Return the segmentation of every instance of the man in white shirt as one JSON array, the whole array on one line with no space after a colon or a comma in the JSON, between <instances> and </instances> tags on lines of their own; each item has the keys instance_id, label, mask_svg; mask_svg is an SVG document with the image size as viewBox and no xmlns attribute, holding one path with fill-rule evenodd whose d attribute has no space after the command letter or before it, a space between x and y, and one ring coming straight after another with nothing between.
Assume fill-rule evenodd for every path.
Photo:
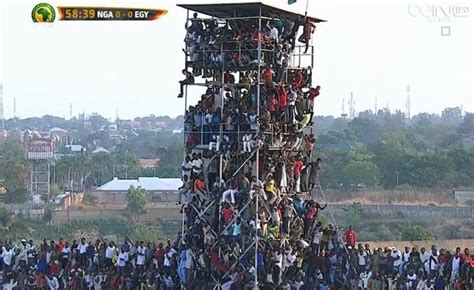
<instances>
[{"instance_id":1,"label":"man in white shirt","mask_svg":"<svg viewBox=\"0 0 474 290\"><path fill-rule=\"evenodd\" d=\"M87 258L87 251L88 245L85 240L85 238L82 238L81 241L81 245L80 243L78 247L79 255L79 261L80 265L84 267L86 266Z\"/></svg>"},{"instance_id":2,"label":"man in white shirt","mask_svg":"<svg viewBox=\"0 0 474 290\"><path fill-rule=\"evenodd\" d=\"M368 258L367 259L367 254L363 248L360 248L358 252L358 259L359 273L364 273L366 270L367 266L367 262Z\"/></svg>"},{"instance_id":3,"label":"man in white shirt","mask_svg":"<svg viewBox=\"0 0 474 290\"><path fill-rule=\"evenodd\" d=\"M185 176L189 177L187 178L190 179L191 177L191 171L193 166L191 160L192 159L188 156L186 156L185 159L182 164L182 179Z\"/></svg>"},{"instance_id":4,"label":"man in white shirt","mask_svg":"<svg viewBox=\"0 0 474 290\"><path fill-rule=\"evenodd\" d=\"M252 180L250 186L251 189L249 193L250 195L250 199L254 199L253 198L255 194L259 194L260 196L265 198L266 197L264 189L264 185L262 181L259 180L258 181L256 176L252 176Z\"/></svg>"},{"instance_id":5,"label":"man in white shirt","mask_svg":"<svg viewBox=\"0 0 474 290\"><path fill-rule=\"evenodd\" d=\"M222 197L221 203L227 202L233 205L235 204L235 194L237 194L238 190L234 188L235 186L236 185L232 185L231 188L230 188L223 192Z\"/></svg>"},{"instance_id":6,"label":"man in white shirt","mask_svg":"<svg viewBox=\"0 0 474 290\"><path fill-rule=\"evenodd\" d=\"M361 273L359 277L360 279L358 285L360 290L361 289L368 289L368 282L370 279L372 275L372 273L371 271L367 269L367 270Z\"/></svg>"},{"instance_id":7,"label":"man in white shirt","mask_svg":"<svg viewBox=\"0 0 474 290\"><path fill-rule=\"evenodd\" d=\"M266 25L266 26L269 30L269 37L274 40L278 43L278 30L275 26L274 22L272 21L268 21Z\"/></svg>"},{"instance_id":8,"label":"man in white shirt","mask_svg":"<svg viewBox=\"0 0 474 290\"><path fill-rule=\"evenodd\" d=\"M128 262L129 258L128 252L125 252L124 249L121 249L121 251L119 255L118 256L117 262L117 266L119 270L119 274L123 273L123 271L125 267L127 262Z\"/></svg>"},{"instance_id":9,"label":"man in white shirt","mask_svg":"<svg viewBox=\"0 0 474 290\"><path fill-rule=\"evenodd\" d=\"M57 277L51 275L47 275L47 281L49 289L54 290L58 290L59 288L59 283Z\"/></svg>"},{"instance_id":10,"label":"man in white shirt","mask_svg":"<svg viewBox=\"0 0 474 290\"><path fill-rule=\"evenodd\" d=\"M405 270L406 265L410 262L410 256L411 252L410 247L405 247L405 251L402 254L402 264L400 270L401 270L400 275L404 275L403 274Z\"/></svg>"},{"instance_id":11,"label":"man in white shirt","mask_svg":"<svg viewBox=\"0 0 474 290\"><path fill-rule=\"evenodd\" d=\"M400 267L402 264L402 256L400 251L394 247L393 247L391 252L390 254L392 258L393 262L393 268L398 271L399 274L400 272Z\"/></svg>"},{"instance_id":12,"label":"man in white shirt","mask_svg":"<svg viewBox=\"0 0 474 290\"><path fill-rule=\"evenodd\" d=\"M12 264L11 266L12 259L14 254L12 249L11 249L10 245L7 244L3 249L1 256L3 260L4 273L8 273L11 268Z\"/></svg>"},{"instance_id":13,"label":"man in white shirt","mask_svg":"<svg viewBox=\"0 0 474 290\"><path fill-rule=\"evenodd\" d=\"M113 263L112 262L113 256L116 252L116 248L114 242L110 242L106 249L105 254L105 265L107 268L111 267Z\"/></svg>"},{"instance_id":14,"label":"man in white shirt","mask_svg":"<svg viewBox=\"0 0 474 290\"><path fill-rule=\"evenodd\" d=\"M428 273L433 273L437 271L438 267L438 258L439 254L437 249L435 245L433 245L431 249L431 251L428 264L429 264L428 271Z\"/></svg>"},{"instance_id":15,"label":"man in white shirt","mask_svg":"<svg viewBox=\"0 0 474 290\"><path fill-rule=\"evenodd\" d=\"M280 284L280 272L282 271L283 263L283 255L281 251L282 250L277 250L273 252L273 260L274 264L273 271L273 283L277 284L276 285Z\"/></svg>"},{"instance_id":16,"label":"man in white shirt","mask_svg":"<svg viewBox=\"0 0 474 290\"><path fill-rule=\"evenodd\" d=\"M18 255L16 259L16 264L18 265L20 261L24 261L27 265L28 259L28 251L30 251L31 247L27 242L26 239L22 239L21 241L21 245L18 247L19 251Z\"/></svg>"},{"instance_id":17,"label":"man in white shirt","mask_svg":"<svg viewBox=\"0 0 474 290\"><path fill-rule=\"evenodd\" d=\"M451 277L450 281L453 285L459 275L461 264L461 260L460 256L461 248L457 247L454 255L451 260L451 269L452 269L451 273Z\"/></svg>"},{"instance_id":18,"label":"man in white shirt","mask_svg":"<svg viewBox=\"0 0 474 290\"><path fill-rule=\"evenodd\" d=\"M67 241L64 245L64 246L60 253L59 258L61 262L62 267L65 269L69 261L69 259L71 252L71 248L68 242Z\"/></svg>"},{"instance_id":19,"label":"man in white shirt","mask_svg":"<svg viewBox=\"0 0 474 290\"><path fill-rule=\"evenodd\" d=\"M287 252L286 257L285 255L284 272L286 272L289 267L294 266L294 262L295 262L297 257L296 254L295 250L294 249L292 250Z\"/></svg>"},{"instance_id":20,"label":"man in white shirt","mask_svg":"<svg viewBox=\"0 0 474 290\"><path fill-rule=\"evenodd\" d=\"M136 264L137 268L141 269L143 270L145 263L145 258L146 248L143 241L140 241L140 245L137 247L136 254L137 252Z\"/></svg>"},{"instance_id":21,"label":"man in white shirt","mask_svg":"<svg viewBox=\"0 0 474 290\"><path fill-rule=\"evenodd\" d=\"M201 158L199 158L198 154L194 153L193 155L192 166L193 169L192 170L193 176L198 176L202 171L202 163L203 165Z\"/></svg>"}]
</instances>

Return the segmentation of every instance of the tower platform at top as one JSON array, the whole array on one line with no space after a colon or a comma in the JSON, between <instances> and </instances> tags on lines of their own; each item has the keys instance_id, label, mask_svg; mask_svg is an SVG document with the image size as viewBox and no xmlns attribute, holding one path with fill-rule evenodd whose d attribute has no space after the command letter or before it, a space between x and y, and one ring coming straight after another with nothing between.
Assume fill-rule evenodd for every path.
<instances>
[{"instance_id":1,"label":"tower platform at top","mask_svg":"<svg viewBox=\"0 0 474 290\"><path fill-rule=\"evenodd\" d=\"M254 17L264 17L271 18L278 14L281 17L292 18L305 17L309 18L313 22L326 22L326 20L311 16L301 14L280 8L261 2L242 2L240 3L224 3L202 4L177 4L177 6L213 17L220 18L227 18Z\"/></svg>"}]
</instances>

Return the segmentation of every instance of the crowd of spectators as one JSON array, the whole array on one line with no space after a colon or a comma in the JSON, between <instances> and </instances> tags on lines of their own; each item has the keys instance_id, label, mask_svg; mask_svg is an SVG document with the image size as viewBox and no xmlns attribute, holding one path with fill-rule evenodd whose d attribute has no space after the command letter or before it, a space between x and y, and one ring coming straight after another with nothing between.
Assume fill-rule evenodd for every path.
<instances>
[{"instance_id":1,"label":"crowd of spectators","mask_svg":"<svg viewBox=\"0 0 474 290\"><path fill-rule=\"evenodd\" d=\"M362 290L366 289L381 290L473 290L474 266L474 256L466 249L457 248L453 250L439 249L434 245L429 249L413 247L398 249L394 247L374 248L367 244L356 244L356 234L351 228L343 233L331 226L323 227L318 221L309 239L289 240L282 244L270 238L262 240L262 245L257 253L257 270L252 257L247 257L238 245L247 243L248 235L243 228L241 234L222 237L229 246L220 256L218 248L210 248L206 253L205 246L196 244L202 238L194 237L194 243L190 244L178 237L175 241L157 245L142 241L132 242L126 238L121 244L99 238L96 242L83 240L69 242L64 240L35 242L22 239L18 244L10 240L0 243L0 286L4 289L81 289L144 290L201 289L212 289L216 278L221 284L222 289L253 289L254 275L257 271L260 289L333 289ZM208 230L205 225L202 229L205 233L202 243L209 244ZM268 225L266 231L278 231ZM239 260L238 265L232 266L234 260Z\"/></svg>"}]
</instances>

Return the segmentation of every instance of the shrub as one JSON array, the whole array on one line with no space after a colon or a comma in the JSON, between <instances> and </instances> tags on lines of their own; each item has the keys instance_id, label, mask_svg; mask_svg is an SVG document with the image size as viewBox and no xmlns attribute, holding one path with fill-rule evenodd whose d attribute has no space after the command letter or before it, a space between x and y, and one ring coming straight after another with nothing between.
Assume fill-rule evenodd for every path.
<instances>
[{"instance_id":1,"label":"shrub","mask_svg":"<svg viewBox=\"0 0 474 290\"><path fill-rule=\"evenodd\" d=\"M401 235L402 240L415 241L425 240L429 240L434 238L433 234L425 227L418 225L411 225L402 230Z\"/></svg>"},{"instance_id":2,"label":"shrub","mask_svg":"<svg viewBox=\"0 0 474 290\"><path fill-rule=\"evenodd\" d=\"M83 199L83 203L86 205L88 205L92 206L97 204L97 198L90 193L88 192L87 191L84 195Z\"/></svg>"}]
</instances>

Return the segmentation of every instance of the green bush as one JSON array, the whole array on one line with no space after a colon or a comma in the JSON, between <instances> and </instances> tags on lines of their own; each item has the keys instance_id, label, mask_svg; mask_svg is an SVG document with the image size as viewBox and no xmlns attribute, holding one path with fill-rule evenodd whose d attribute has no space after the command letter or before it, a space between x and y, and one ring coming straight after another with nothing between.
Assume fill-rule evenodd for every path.
<instances>
[{"instance_id":1,"label":"green bush","mask_svg":"<svg viewBox=\"0 0 474 290\"><path fill-rule=\"evenodd\" d=\"M88 205L92 206L97 204L97 198L90 193L88 192L87 191L84 195L83 202L86 205Z\"/></svg>"},{"instance_id":2,"label":"green bush","mask_svg":"<svg viewBox=\"0 0 474 290\"><path fill-rule=\"evenodd\" d=\"M418 225L413 225L406 227L401 233L401 239L404 240L412 241L429 240L434 238L433 234L425 227Z\"/></svg>"}]
</instances>

